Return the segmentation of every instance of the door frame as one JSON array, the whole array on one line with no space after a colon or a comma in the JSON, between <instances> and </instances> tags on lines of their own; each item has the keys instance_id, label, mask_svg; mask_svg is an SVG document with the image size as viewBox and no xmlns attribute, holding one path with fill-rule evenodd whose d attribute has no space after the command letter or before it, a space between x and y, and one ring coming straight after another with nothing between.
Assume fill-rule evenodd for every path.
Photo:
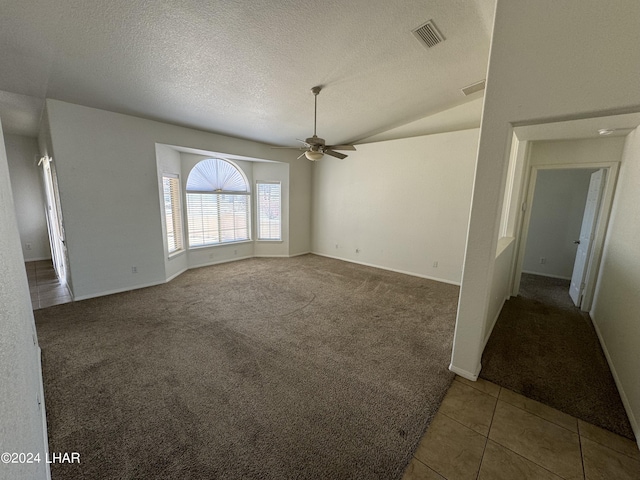
<instances>
[{"instance_id":1,"label":"door frame","mask_svg":"<svg viewBox=\"0 0 640 480\"><path fill-rule=\"evenodd\" d=\"M39 163L43 169L43 180L45 193L46 207L46 217L53 264L56 275L62 284L66 285L71 290L68 280L69 275L68 268L68 261L64 231L64 227L60 205L55 166L51 157L47 156L43 156Z\"/></svg>"},{"instance_id":2,"label":"door frame","mask_svg":"<svg viewBox=\"0 0 640 480\"><path fill-rule=\"evenodd\" d=\"M540 170L595 169L606 169L606 179L601 204L596 217L596 228L592 248L587 261L584 292L580 310L589 312L591 308L606 235L619 171L620 162L600 162L598 163L580 163L540 165L531 165L527 170L528 179L525 179L526 189L522 196L526 199L524 205L524 214L516 236L519 240L515 266L512 278L511 291L511 296L517 296L519 291L525 252L531 217L531 213L538 173Z\"/></svg>"}]
</instances>

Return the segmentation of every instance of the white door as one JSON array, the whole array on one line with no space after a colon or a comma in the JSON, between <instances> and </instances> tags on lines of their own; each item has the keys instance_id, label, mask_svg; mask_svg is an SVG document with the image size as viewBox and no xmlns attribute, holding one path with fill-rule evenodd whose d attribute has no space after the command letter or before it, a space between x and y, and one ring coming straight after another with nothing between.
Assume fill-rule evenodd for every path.
<instances>
[{"instance_id":1,"label":"white door","mask_svg":"<svg viewBox=\"0 0 640 480\"><path fill-rule=\"evenodd\" d=\"M46 217L48 226L53 265L58 278L63 284L67 284L67 256L64 235L64 230L58 197L57 184L54 168L49 157L43 157L42 162L44 177L46 204Z\"/></svg>"},{"instance_id":2,"label":"white door","mask_svg":"<svg viewBox=\"0 0 640 480\"><path fill-rule=\"evenodd\" d=\"M605 182L606 171L601 169L591 175L590 183L583 218L580 234L579 243L575 260L570 289L569 293L575 305L580 308L584 289L587 267L592 249L591 248L597 222L597 218Z\"/></svg>"}]
</instances>

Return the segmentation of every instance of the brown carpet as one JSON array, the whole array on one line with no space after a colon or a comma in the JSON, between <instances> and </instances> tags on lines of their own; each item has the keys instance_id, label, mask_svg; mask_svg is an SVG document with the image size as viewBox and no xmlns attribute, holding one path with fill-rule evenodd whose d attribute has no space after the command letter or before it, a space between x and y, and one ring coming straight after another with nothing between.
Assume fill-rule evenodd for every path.
<instances>
[{"instance_id":1,"label":"brown carpet","mask_svg":"<svg viewBox=\"0 0 640 480\"><path fill-rule=\"evenodd\" d=\"M174 479L399 479L454 376L448 371L459 287L310 255L288 259L252 259L188 271L168 284L44 309L35 312L38 334L44 357L44 380L51 452L80 452L81 465L52 465L53 479Z\"/></svg>"},{"instance_id":2,"label":"brown carpet","mask_svg":"<svg viewBox=\"0 0 640 480\"><path fill-rule=\"evenodd\" d=\"M523 273L520 295L507 301L499 317L483 355L481 377L574 416L628 438L634 439L632 430L610 370L589 316L574 306L569 296L569 281Z\"/></svg>"}]
</instances>

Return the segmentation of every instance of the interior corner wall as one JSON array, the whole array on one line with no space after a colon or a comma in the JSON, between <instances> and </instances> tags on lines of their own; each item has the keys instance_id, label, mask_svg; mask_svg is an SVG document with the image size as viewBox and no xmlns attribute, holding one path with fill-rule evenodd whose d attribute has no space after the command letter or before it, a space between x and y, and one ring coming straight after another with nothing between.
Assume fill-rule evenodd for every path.
<instances>
[{"instance_id":1,"label":"interior corner wall","mask_svg":"<svg viewBox=\"0 0 640 480\"><path fill-rule=\"evenodd\" d=\"M460 280L471 195L474 166L479 129L472 129L361 145L344 160L326 157L315 164L313 175L313 202L312 211L313 253L458 284Z\"/></svg>"},{"instance_id":2,"label":"interior corner wall","mask_svg":"<svg viewBox=\"0 0 640 480\"><path fill-rule=\"evenodd\" d=\"M311 250L312 238L311 240L312 182L312 162L308 161L297 161L289 163L289 255L292 256L309 253Z\"/></svg>"},{"instance_id":3,"label":"interior corner wall","mask_svg":"<svg viewBox=\"0 0 640 480\"><path fill-rule=\"evenodd\" d=\"M166 145L156 144L156 155L158 182L158 189L160 205L164 206L164 192L162 184L162 177L167 174L178 175L181 183L182 182L181 161L180 153L174 149ZM186 251L175 255L170 256L166 253L168 249L166 234L166 221L165 216L162 211L161 216L162 235L165 269L165 280L169 280L188 269L188 260ZM183 240L186 246L186 236ZM182 233L187 233L185 228ZM184 188L181 187L181 193Z\"/></svg>"},{"instance_id":4,"label":"interior corner wall","mask_svg":"<svg viewBox=\"0 0 640 480\"><path fill-rule=\"evenodd\" d=\"M295 163L295 152L271 149L268 145L72 104L54 100L46 100L46 107L54 160L56 165L69 259L69 269L73 282L74 299L82 299L166 282L166 272L156 155L156 143L174 145L289 163ZM305 203L309 189L298 189L289 201ZM305 237L308 227L302 222L291 235ZM137 273L133 273L132 266L137 267Z\"/></svg>"},{"instance_id":5,"label":"interior corner wall","mask_svg":"<svg viewBox=\"0 0 640 480\"><path fill-rule=\"evenodd\" d=\"M0 225L0 271L0 331L0 401L0 452L27 452L38 453L43 460L47 451L43 407L39 403L44 400L41 396L41 367L29 290L20 243L20 239L14 206L4 139L0 123ZM44 461L39 463L0 464L0 477L18 480L47 479L47 465Z\"/></svg>"},{"instance_id":6,"label":"interior corner wall","mask_svg":"<svg viewBox=\"0 0 640 480\"><path fill-rule=\"evenodd\" d=\"M640 234L640 188L640 132L638 128L628 136L622 163L602 258L591 315L629 415L633 429L640 446L640 357L638 353L640 346L640 322L637 315L640 310L640 296L638 290L640 283L640 250L637 245Z\"/></svg>"},{"instance_id":7,"label":"interior corner wall","mask_svg":"<svg viewBox=\"0 0 640 480\"><path fill-rule=\"evenodd\" d=\"M15 207L23 254L25 261L43 260L51 258L51 254L48 236L47 224L45 216L45 202L43 192L42 172L37 163L39 148L36 138L13 135L5 135L5 143Z\"/></svg>"},{"instance_id":8,"label":"interior corner wall","mask_svg":"<svg viewBox=\"0 0 640 480\"><path fill-rule=\"evenodd\" d=\"M572 275L577 248L574 242L579 239L591 174L596 170L593 169L551 169L538 171L533 202L531 206L531 214L523 264L523 272L557 278L570 279Z\"/></svg>"},{"instance_id":9,"label":"interior corner wall","mask_svg":"<svg viewBox=\"0 0 640 480\"><path fill-rule=\"evenodd\" d=\"M524 125L561 120L627 113L640 110L640 91L637 87L640 76L640 63L637 59L637 46L640 42L640 32L637 21L640 16L640 3L635 0L620 0L604 3L597 0L538 1L510 0L497 2L489 65L467 243L451 369L472 379L479 372L487 314L494 274L500 219L512 133L514 124Z\"/></svg>"}]
</instances>

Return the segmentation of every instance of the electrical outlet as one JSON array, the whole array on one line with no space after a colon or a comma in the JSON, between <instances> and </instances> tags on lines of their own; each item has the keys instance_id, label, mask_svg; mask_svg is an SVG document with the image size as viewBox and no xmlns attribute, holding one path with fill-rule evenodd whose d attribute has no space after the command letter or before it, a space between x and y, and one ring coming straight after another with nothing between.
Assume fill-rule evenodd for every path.
<instances>
[{"instance_id":1,"label":"electrical outlet","mask_svg":"<svg viewBox=\"0 0 640 480\"><path fill-rule=\"evenodd\" d=\"M137 266L132 266L131 269L133 274L134 274L138 273Z\"/></svg>"},{"instance_id":2,"label":"electrical outlet","mask_svg":"<svg viewBox=\"0 0 640 480\"><path fill-rule=\"evenodd\" d=\"M32 245L31 243L27 243L25 244L26 250L30 250L32 249Z\"/></svg>"},{"instance_id":3,"label":"electrical outlet","mask_svg":"<svg viewBox=\"0 0 640 480\"><path fill-rule=\"evenodd\" d=\"M438 268L438 261L434 261L433 264L433 268Z\"/></svg>"},{"instance_id":4,"label":"electrical outlet","mask_svg":"<svg viewBox=\"0 0 640 480\"><path fill-rule=\"evenodd\" d=\"M546 264L546 258L544 257L540 257L540 264Z\"/></svg>"}]
</instances>

